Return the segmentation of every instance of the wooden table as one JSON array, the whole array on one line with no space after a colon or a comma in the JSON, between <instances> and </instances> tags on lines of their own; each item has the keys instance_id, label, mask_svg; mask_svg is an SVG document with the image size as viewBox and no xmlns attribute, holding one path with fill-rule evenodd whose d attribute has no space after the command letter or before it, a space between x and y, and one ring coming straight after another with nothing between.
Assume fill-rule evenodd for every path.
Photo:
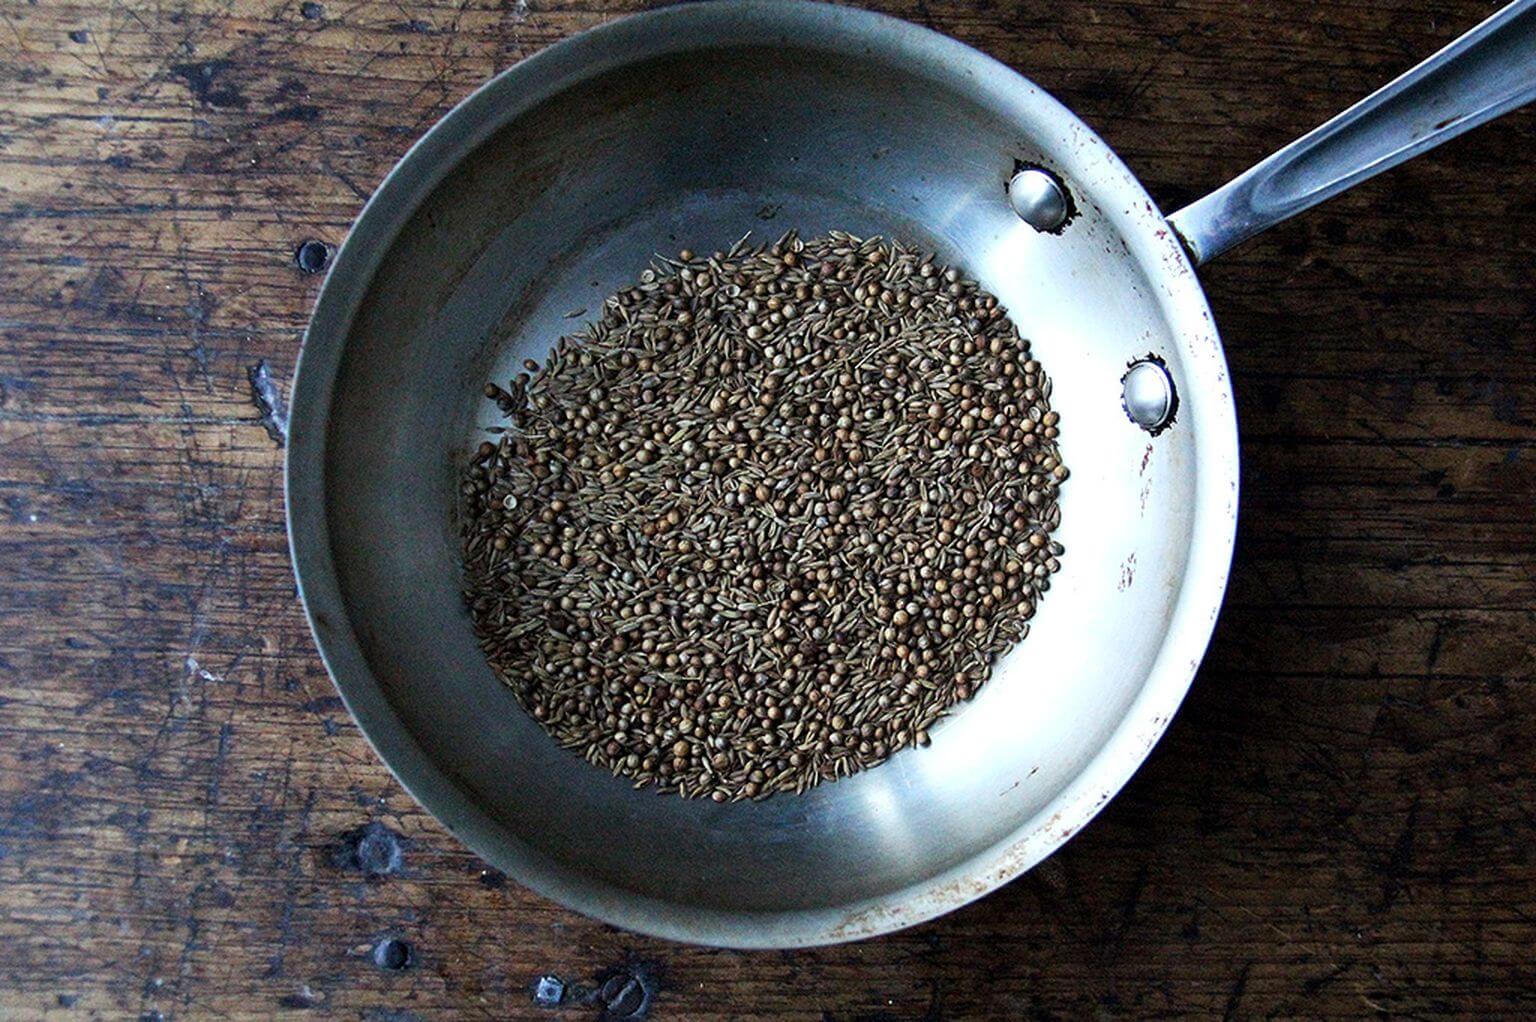
<instances>
[{"instance_id":1,"label":"wooden table","mask_svg":"<svg viewBox=\"0 0 1536 1022\"><path fill-rule=\"evenodd\" d=\"M457 1018L922 1019L1515 1016L1536 1014L1536 567L1536 118L1528 111L1464 138L1230 254L1204 274L1228 344L1243 430L1244 511L1231 590L1213 649L1170 733L1125 793L1071 844L1025 878L950 917L878 941L796 953L728 953L643 939L575 916L490 872L402 793L348 719L321 668L296 599L283 536L280 404L320 278L295 263L303 242L339 243L368 193L414 138L480 81L551 42L636 5L614 2L396 2L0 0L0 672L0 1013L9 1018L263 1019L278 1015L394 1022ZM1038 80L1100 129L1169 209L1191 199L1427 54L1494 8L1471 0L1288 3L884 0L883 7L977 45Z\"/></svg>"}]
</instances>

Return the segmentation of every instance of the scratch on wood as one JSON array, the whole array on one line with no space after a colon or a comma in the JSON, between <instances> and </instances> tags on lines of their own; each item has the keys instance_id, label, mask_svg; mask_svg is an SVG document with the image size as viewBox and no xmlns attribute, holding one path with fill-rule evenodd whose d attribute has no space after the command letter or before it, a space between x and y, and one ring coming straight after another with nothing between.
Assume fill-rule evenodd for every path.
<instances>
[{"instance_id":1,"label":"scratch on wood","mask_svg":"<svg viewBox=\"0 0 1536 1022\"><path fill-rule=\"evenodd\" d=\"M1223 1014L1224 1021L1239 1018L1241 1005L1252 966L1252 961L1244 964L1238 973L1232 985L1227 998Z\"/></svg>"},{"instance_id":2,"label":"scratch on wood","mask_svg":"<svg viewBox=\"0 0 1536 1022\"><path fill-rule=\"evenodd\" d=\"M288 414L280 389L274 381L267 361L263 359L248 368L248 377L254 402L260 414L260 422L276 445L280 447L285 446L287 434Z\"/></svg>"}]
</instances>

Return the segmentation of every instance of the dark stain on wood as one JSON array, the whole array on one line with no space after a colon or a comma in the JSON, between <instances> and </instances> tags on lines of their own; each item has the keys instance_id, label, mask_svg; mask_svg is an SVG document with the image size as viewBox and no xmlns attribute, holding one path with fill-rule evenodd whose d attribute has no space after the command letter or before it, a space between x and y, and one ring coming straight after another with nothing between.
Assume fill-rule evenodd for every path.
<instances>
[{"instance_id":1,"label":"dark stain on wood","mask_svg":"<svg viewBox=\"0 0 1536 1022\"><path fill-rule=\"evenodd\" d=\"M322 114L321 108L311 104L296 104L278 109L273 115L273 120L280 121L312 122L318 120Z\"/></svg>"},{"instance_id":2,"label":"dark stain on wood","mask_svg":"<svg viewBox=\"0 0 1536 1022\"><path fill-rule=\"evenodd\" d=\"M229 81L229 73L235 65L232 61L225 59L213 59L199 62L172 64L169 69L172 75L183 80L194 97L198 102L211 107L222 108L245 109L249 103L238 87Z\"/></svg>"},{"instance_id":3,"label":"dark stain on wood","mask_svg":"<svg viewBox=\"0 0 1536 1022\"><path fill-rule=\"evenodd\" d=\"M334 846L331 857L332 862L341 869L358 872L371 879L382 878L400 872L404 865L404 849L401 835L376 821L343 834Z\"/></svg>"}]
</instances>

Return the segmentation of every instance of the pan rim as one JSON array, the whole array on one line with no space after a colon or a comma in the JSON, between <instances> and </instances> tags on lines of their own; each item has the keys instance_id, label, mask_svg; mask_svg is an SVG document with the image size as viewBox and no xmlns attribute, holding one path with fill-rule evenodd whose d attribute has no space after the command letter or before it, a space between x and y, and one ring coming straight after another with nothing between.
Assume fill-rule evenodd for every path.
<instances>
[{"instance_id":1,"label":"pan rim","mask_svg":"<svg viewBox=\"0 0 1536 1022\"><path fill-rule=\"evenodd\" d=\"M803 0L717 0L631 15L568 38L500 73L457 105L412 146L379 185L348 233L320 290L295 371L284 476L288 540L301 602L327 673L370 746L409 794L463 843L534 892L603 922L671 940L741 948L783 948L840 943L901 929L961 907L1030 869L1087 824L1139 768L1181 704L1207 647L1226 587L1235 537L1238 483L1237 424L1223 350L1192 264L1135 176L1078 117L1014 70L957 40L886 15ZM1166 288L1165 309L1206 410L1195 440L1200 468L1188 564L1157 660L1109 739L1055 800L990 849L943 873L858 903L778 912L735 912L670 902L599 883L516 842L414 739L373 675L347 613L331 551L325 467L329 412L341 358L355 315L388 248L409 216L460 160L516 116L583 78L638 59L696 47L710 31L729 34L746 21L762 34L799 42L806 37L853 40L886 55L1050 111L1085 145L1094 145L1129 200L1144 264L1161 265Z\"/></svg>"}]
</instances>

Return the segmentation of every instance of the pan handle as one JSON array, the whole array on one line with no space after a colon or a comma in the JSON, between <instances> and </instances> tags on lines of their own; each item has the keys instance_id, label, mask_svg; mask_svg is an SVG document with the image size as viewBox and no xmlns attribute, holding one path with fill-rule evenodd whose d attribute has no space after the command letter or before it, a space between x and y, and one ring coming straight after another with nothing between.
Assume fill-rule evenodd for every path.
<instances>
[{"instance_id":1,"label":"pan handle","mask_svg":"<svg viewBox=\"0 0 1536 1022\"><path fill-rule=\"evenodd\" d=\"M1167 217L1198 266L1250 237L1430 148L1536 99L1536 0L1516 0L1411 70L1209 194Z\"/></svg>"}]
</instances>

